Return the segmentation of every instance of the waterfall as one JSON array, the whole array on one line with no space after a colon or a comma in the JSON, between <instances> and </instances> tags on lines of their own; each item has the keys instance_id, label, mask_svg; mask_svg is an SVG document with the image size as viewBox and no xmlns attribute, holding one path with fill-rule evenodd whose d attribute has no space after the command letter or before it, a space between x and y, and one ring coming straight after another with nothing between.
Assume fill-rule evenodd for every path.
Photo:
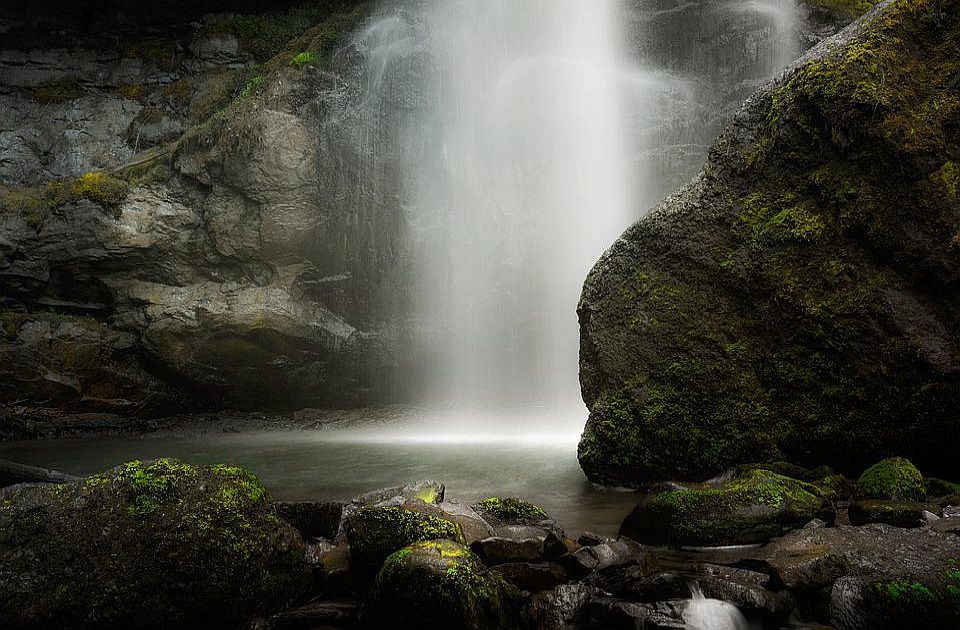
<instances>
[{"instance_id":1,"label":"waterfall","mask_svg":"<svg viewBox=\"0 0 960 630\"><path fill-rule=\"evenodd\" d=\"M689 585L692 594L692 598L683 613L686 630L750 630L750 624L736 606L724 601L706 598L697 582L692 580Z\"/></svg>"},{"instance_id":2,"label":"waterfall","mask_svg":"<svg viewBox=\"0 0 960 630\"><path fill-rule=\"evenodd\" d=\"M415 274L418 321L438 359L428 377L430 402L472 408L524 405L581 408L577 375L578 330L575 309L582 281L592 264L635 216L632 208L621 97L624 62L618 29L618 3L613 0L432 0L425 15L429 51L434 62L421 85L435 107L432 125L425 130L430 151L410 167L416 245Z\"/></svg>"},{"instance_id":3,"label":"waterfall","mask_svg":"<svg viewBox=\"0 0 960 630\"><path fill-rule=\"evenodd\" d=\"M569 420L570 428L581 428L584 408L579 398L577 301L582 283L591 266L629 224L700 169L710 144L745 97L798 53L795 0L756 0L752 2L660 0L383 0L382 10L354 42L365 59L364 116L375 129L365 132L363 151L380 182L394 182L396 188L374 195L403 216L402 260L408 279L391 303L403 319L404 357L414 357L406 381L421 384L420 400L433 407L492 411L535 407ZM385 157L399 163L395 180L380 175Z\"/></svg>"}]
</instances>

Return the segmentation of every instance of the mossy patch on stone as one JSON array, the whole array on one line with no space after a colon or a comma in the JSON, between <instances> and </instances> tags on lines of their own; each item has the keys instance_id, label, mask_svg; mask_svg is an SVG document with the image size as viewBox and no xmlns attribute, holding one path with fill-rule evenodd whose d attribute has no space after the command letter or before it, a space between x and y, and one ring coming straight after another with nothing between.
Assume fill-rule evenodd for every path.
<instances>
[{"instance_id":1,"label":"mossy patch on stone","mask_svg":"<svg viewBox=\"0 0 960 630\"><path fill-rule=\"evenodd\" d=\"M239 628L257 614L284 608L301 596L309 582L309 569L304 561L304 545L299 535L278 517L269 494L254 475L236 466L193 466L170 458L146 462L136 461L74 483L52 486L27 486L6 494L6 508L0 511L0 587L7 597L0 598L0 624L4 627L144 627L145 620L164 619L164 624L191 628L201 619L210 628Z\"/></svg>"},{"instance_id":2,"label":"mossy patch on stone","mask_svg":"<svg viewBox=\"0 0 960 630\"><path fill-rule=\"evenodd\" d=\"M540 507L521 498L509 497L489 497L473 505L472 509L486 517L492 517L501 523L512 524L541 521L548 518L548 514Z\"/></svg>"},{"instance_id":3,"label":"mossy patch on stone","mask_svg":"<svg viewBox=\"0 0 960 630\"><path fill-rule=\"evenodd\" d=\"M852 525L864 525L870 523L882 523L904 528L920 527L925 524L924 511L939 516L940 508L935 504L904 500L860 499L851 503L849 507L849 520Z\"/></svg>"},{"instance_id":4,"label":"mossy patch on stone","mask_svg":"<svg viewBox=\"0 0 960 630\"><path fill-rule=\"evenodd\" d=\"M790 529L799 528L816 517L832 522L835 512L828 494L815 485L759 469L746 471L730 482L719 484L700 484L657 493L643 501L624 521L619 532L641 543L681 545L721 545L763 542Z\"/></svg>"},{"instance_id":5,"label":"mossy patch on stone","mask_svg":"<svg viewBox=\"0 0 960 630\"><path fill-rule=\"evenodd\" d=\"M351 566L362 577L372 577L379 569L386 558L395 551L418 541L440 539L447 539L463 544L464 537L460 526L455 522L439 517L414 511L401 507L364 507L347 517L345 524L345 532L351 548Z\"/></svg>"},{"instance_id":6,"label":"mossy patch on stone","mask_svg":"<svg viewBox=\"0 0 960 630\"><path fill-rule=\"evenodd\" d=\"M397 551L386 560L376 579L364 611L364 622L367 626L386 629L413 628L426 630L456 628L471 630L504 630L517 626L519 593L497 573L490 570L465 546L449 540L431 540L416 543Z\"/></svg>"},{"instance_id":7,"label":"mossy patch on stone","mask_svg":"<svg viewBox=\"0 0 960 630\"><path fill-rule=\"evenodd\" d=\"M899 457L885 459L875 464L863 472L857 481L857 494L858 498L922 501L926 496L926 490L923 477L919 470L907 459Z\"/></svg>"},{"instance_id":8,"label":"mossy patch on stone","mask_svg":"<svg viewBox=\"0 0 960 630\"><path fill-rule=\"evenodd\" d=\"M12 188L0 186L0 212L12 212L24 216L30 225L39 229L54 210L69 203L84 199L92 201L108 209L115 210L127 197L129 188L126 182L103 171L94 171L86 173L75 179L60 179L52 180L41 186L22 188Z\"/></svg>"}]
</instances>

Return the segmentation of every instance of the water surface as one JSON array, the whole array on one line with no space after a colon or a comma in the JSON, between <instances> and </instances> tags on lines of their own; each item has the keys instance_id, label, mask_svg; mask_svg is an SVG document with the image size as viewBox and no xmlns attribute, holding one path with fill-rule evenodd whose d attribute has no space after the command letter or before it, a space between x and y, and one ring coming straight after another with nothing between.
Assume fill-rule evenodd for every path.
<instances>
[{"instance_id":1,"label":"water surface","mask_svg":"<svg viewBox=\"0 0 960 630\"><path fill-rule=\"evenodd\" d=\"M225 462L239 464L257 473L277 500L307 500L346 499L369 490L420 479L436 479L445 483L448 497L472 501L495 494L525 497L541 505L573 536L585 529L612 536L640 496L635 493L596 487L584 477L576 458L576 436L549 434L458 434L416 433L397 429L393 431L286 431L176 437L157 436L77 438L43 441L0 443L0 458L57 469L77 475L91 474L134 459L174 457L196 464Z\"/></svg>"}]
</instances>

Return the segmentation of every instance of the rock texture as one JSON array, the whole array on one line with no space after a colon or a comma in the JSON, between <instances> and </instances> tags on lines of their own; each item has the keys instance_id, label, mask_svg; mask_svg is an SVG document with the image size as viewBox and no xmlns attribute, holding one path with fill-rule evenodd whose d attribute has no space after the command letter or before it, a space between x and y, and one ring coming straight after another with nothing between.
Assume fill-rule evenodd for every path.
<instances>
[{"instance_id":1,"label":"rock texture","mask_svg":"<svg viewBox=\"0 0 960 630\"><path fill-rule=\"evenodd\" d=\"M302 537L288 524L279 519L268 493L253 474L232 466L193 467L171 459L150 462L133 462L107 472L67 484L27 484L9 487L0 492L0 626L14 630L41 628L154 628L160 625L188 628L243 628L254 616L276 612L300 600L311 582Z\"/></svg>"},{"instance_id":2,"label":"rock texture","mask_svg":"<svg viewBox=\"0 0 960 630\"><path fill-rule=\"evenodd\" d=\"M578 452L582 466L592 480L632 484L668 478L704 479L735 463L785 457L804 464L829 464L843 471L858 471L890 452L903 453L932 474L948 465L941 456L944 438L957 432L958 376L957 280L960 275L960 166L960 81L960 2L901 0L885 3L831 40L823 43L751 98L714 146L703 174L626 232L600 260L586 281L580 305L582 392L591 412Z\"/></svg>"}]
</instances>

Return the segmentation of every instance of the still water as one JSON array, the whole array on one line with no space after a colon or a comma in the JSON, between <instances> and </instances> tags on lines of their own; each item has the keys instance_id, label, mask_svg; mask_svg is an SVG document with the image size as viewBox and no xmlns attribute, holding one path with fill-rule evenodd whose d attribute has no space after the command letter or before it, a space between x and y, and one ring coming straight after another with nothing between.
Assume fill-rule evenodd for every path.
<instances>
[{"instance_id":1,"label":"still water","mask_svg":"<svg viewBox=\"0 0 960 630\"><path fill-rule=\"evenodd\" d=\"M278 500L313 500L346 499L372 489L420 479L436 479L446 484L448 498L472 501L493 495L524 497L543 506L572 536L586 530L614 536L621 522L639 499L638 493L595 487L583 475L576 458L576 434L443 434L377 430L373 431L280 431L174 437L170 436L105 437L0 443L0 458L56 469L76 475L91 474L134 459L173 457L197 464L226 462L238 464L255 472Z\"/></svg>"}]
</instances>

